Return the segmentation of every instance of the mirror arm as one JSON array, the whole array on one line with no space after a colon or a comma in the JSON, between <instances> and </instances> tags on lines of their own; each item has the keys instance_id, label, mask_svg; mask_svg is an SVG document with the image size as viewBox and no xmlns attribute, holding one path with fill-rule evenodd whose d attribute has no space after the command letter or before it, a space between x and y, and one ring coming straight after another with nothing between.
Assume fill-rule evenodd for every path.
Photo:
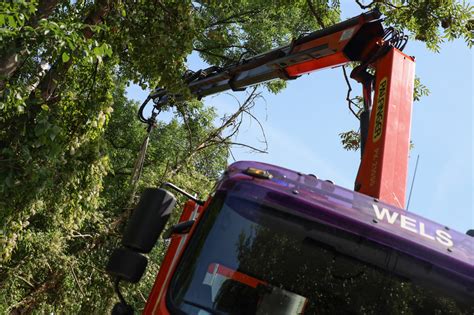
<instances>
[{"instance_id":1,"label":"mirror arm","mask_svg":"<svg viewBox=\"0 0 474 315\"><path fill-rule=\"evenodd\" d=\"M172 226L164 232L162 237L163 239L167 239L171 238L172 234L185 234L189 232L193 225L195 221L196 220L191 220L176 224Z\"/></svg>"},{"instance_id":2,"label":"mirror arm","mask_svg":"<svg viewBox=\"0 0 474 315\"><path fill-rule=\"evenodd\" d=\"M206 203L204 201L200 200L193 196L189 193L180 188L173 184L168 182L166 182L162 184L162 187L167 187L171 188L176 191L192 200L198 204L198 205L202 206Z\"/></svg>"}]
</instances>

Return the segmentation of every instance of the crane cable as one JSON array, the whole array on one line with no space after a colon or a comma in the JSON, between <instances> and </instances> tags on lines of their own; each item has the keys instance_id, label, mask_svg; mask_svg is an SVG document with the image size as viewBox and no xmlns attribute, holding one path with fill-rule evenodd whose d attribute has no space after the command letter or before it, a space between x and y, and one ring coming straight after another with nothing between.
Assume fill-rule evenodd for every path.
<instances>
[{"instance_id":1,"label":"crane cable","mask_svg":"<svg viewBox=\"0 0 474 315\"><path fill-rule=\"evenodd\" d=\"M150 140L151 133L156 126L156 118L161 111L161 109L159 109L155 106L152 111L151 116L147 119L142 121L147 123L148 126L146 135L143 141L133 168L132 173L130 180L130 185L132 186L132 190L130 198L128 203L127 208L131 207L134 201L139 181L141 177L145 160L146 154ZM141 109L142 110L151 98L149 95L143 104L142 103Z\"/></svg>"}]
</instances>

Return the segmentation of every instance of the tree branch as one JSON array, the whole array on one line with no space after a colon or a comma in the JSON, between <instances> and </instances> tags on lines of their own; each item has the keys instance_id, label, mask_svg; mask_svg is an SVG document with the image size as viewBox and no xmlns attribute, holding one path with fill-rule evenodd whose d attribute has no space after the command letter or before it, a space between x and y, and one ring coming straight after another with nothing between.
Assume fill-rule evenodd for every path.
<instances>
[{"instance_id":1,"label":"tree branch","mask_svg":"<svg viewBox=\"0 0 474 315\"><path fill-rule=\"evenodd\" d=\"M187 130L189 147L190 149L192 146L192 132L185 112L181 106L177 104L176 108L178 112L183 117L183 121L186 126Z\"/></svg>"},{"instance_id":2,"label":"tree branch","mask_svg":"<svg viewBox=\"0 0 474 315\"><path fill-rule=\"evenodd\" d=\"M321 17L317 12L312 2L312 0L307 0L307 3L310 10L312 14L321 28L325 28L326 27L325 24L321 18Z\"/></svg>"},{"instance_id":3,"label":"tree branch","mask_svg":"<svg viewBox=\"0 0 474 315\"><path fill-rule=\"evenodd\" d=\"M65 64L59 58L52 66L40 82L37 89L39 89L43 100L47 101L53 96L60 82L63 81L65 75L74 62L72 56ZM95 7L85 19L84 22L86 26L83 31L84 38L89 39L95 34L90 27L92 25L97 25L101 23L107 14L111 11L113 2L109 0L99 0ZM34 92L33 90L32 97Z\"/></svg>"},{"instance_id":4,"label":"tree branch","mask_svg":"<svg viewBox=\"0 0 474 315\"><path fill-rule=\"evenodd\" d=\"M4 86L6 81L15 73L18 68L24 61L24 56L29 52L26 48L27 44L32 40L30 39L21 38L14 42L11 46L4 54L0 56L0 91ZM26 25L34 28L38 25L38 21L42 19L50 16L58 4L59 0L41 0L38 5L36 13L28 21Z\"/></svg>"},{"instance_id":5,"label":"tree branch","mask_svg":"<svg viewBox=\"0 0 474 315\"><path fill-rule=\"evenodd\" d=\"M250 112L251 111L246 110L245 112L257 122L259 126L264 139L263 138L263 143L265 143L265 151L267 151L268 147L268 143L266 135L264 128L259 119Z\"/></svg>"},{"instance_id":6,"label":"tree branch","mask_svg":"<svg viewBox=\"0 0 474 315\"><path fill-rule=\"evenodd\" d=\"M48 276L46 281L45 281L39 285L35 286L31 292L20 301L14 305L13 305L11 309L10 314L22 314L29 313L39 302L38 297L46 292L51 290L55 288L59 283L62 280L63 276L59 271L52 273Z\"/></svg>"},{"instance_id":7,"label":"tree branch","mask_svg":"<svg viewBox=\"0 0 474 315\"><path fill-rule=\"evenodd\" d=\"M375 1L373 1L369 4L368 5L364 5L364 4L359 1L361 0L355 0L355 1L360 7L360 8L365 10L365 9L369 8L373 5Z\"/></svg>"},{"instance_id":8,"label":"tree branch","mask_svg":"<svg viewBox=\"0 0 474 315\"><path fill-rule=\"evenodd\" d=\"M240 146L250 148L250 149L259 153L268 153L267 150L265 150L259 149L253 146L247 144L235 142L226 142L226 144L233 146Z\"/></svg>"},{"instance_id":9,"label":"tree branch","mask_svg":"<svg viewBox=\"0 0 474 315\"><path fill-rule=\"evenodd\" d=\"M201 53L210 55L218 58L223 59L228 62L235 62L237 61L233 59L226 56L214 53L208 50L197 48L193 48L193 50Z\"/></svg>"},{"instance_id":10,"label":"tree branch","mask_svg":"<svg viewBox=\"0 0 474 315\"><path fill-rule=\"evenodd\" d=\"M240 23L245 22L242 20L234 21L234 19L252 15L255 15L261 12L260 10L248 10L250 11L241 12L228 17L221 20L217 20L217 21L210 24L206 27L204 28L210 28L219 25L225 24Z\"/></svg>"}]
</instances>

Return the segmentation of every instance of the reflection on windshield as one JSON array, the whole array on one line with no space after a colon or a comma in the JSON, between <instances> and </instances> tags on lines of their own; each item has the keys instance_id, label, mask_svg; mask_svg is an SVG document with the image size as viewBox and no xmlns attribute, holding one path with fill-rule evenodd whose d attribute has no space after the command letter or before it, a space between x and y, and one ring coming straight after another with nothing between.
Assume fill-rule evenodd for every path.
<instances>
[{"instance_id":1,"label":"reflection on windshield","mask_svg":"<svg viewBox=\"0 0 474 315\"><path fill-rule=\"evenodd\" d=\"M340 314L471 314L474 309L416 286L336 252L307 237L307 226L287 216L283 218L274 211L249 202L221 199L208 209L194 236L193 240L171 283L170 306L177 312L202 315L207 314Z\"/></svg>"},{"instance_id":2,"label":"reflection on windshield","mask_svg":"<svg viewBox=\"0 0 474 315\"><path fill-rule=\"evenodd\" d=\"M249 314L303 314L307 301L305 297L299 295L270 285L260 280L218 264L212 263L209 267L204 279L203 284L211 286L211 300L216 309L222 310L228 313L233 313L240 310L233 310L236 306L235 301L237 295L242 299L246 301L246 307L245 312L241 309L242 313Z\"/></svg>"}]
</instances>

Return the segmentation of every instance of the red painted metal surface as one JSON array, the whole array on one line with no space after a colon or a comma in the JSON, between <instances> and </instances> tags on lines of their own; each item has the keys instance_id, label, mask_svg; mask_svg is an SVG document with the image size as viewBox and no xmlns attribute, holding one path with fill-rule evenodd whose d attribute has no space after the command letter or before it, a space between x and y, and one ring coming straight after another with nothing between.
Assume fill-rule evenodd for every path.
<instances>
[{"instance_id":1,"label":"red painted metal surface","mask_svg":"<svg viewBox=\"0 0 474 315\"><path fill-rule=\"evenodd\" d=\"M173 235L169 246L167 252L161 265L153 287L148 298L143 314L169 314L166 308L164 297L168 286L168 284L177 261L183 251L185 243L187 242L186 235ZM196 203L189 199L185 204L179 222L183 222L191 219L196 208Z\"/></svg>"},{"instance_id":2,"label":"red painted metal surface","mask_svg":"<svg viewBox=\"0 0 474 315\"><path fill-rule=\"evenodd\" d=\"M305 52L314 58L300 63L292 64L284 69L290 77L295 77L300 75L327 68L340 66L355 60L365 60L371 57L378 48L382 41L382 33L377 33L377 27L365 27L367 22L364 18L360 17L357 25L350 26L337 32L294 46L290 52L296 56L301 52ZM361 46L349 48L348 46L351 41L359 41L355 38L363 36L370 39ZM350 58L350 53L355 53L358 57L355 59Z\"/></svg>"},{"instance_id":3,"label":"red painted metal surface","mask_svg":"<svg viewBox=\"0 0 474 315\"><path fill-rule=\"evenodd\" d=\"M188 233L184 235L172 235L170 244L167 251L152 289L147 300L143 314L156 314L165 315L170 314L167 308L165 296L172 276L177 264L194 232L200 218L212 199L210 196L204 206L198 206L193 200L188 200L183 207L183 211L178 222L184 222L194 218L196 222Z\"/></svg>"},{"instance_id":4,"label":"red painted metal surface","mask_svg":"<svg viewBox=\"0 0 474 315\"><path fill-rule=\"evenodd\" d=\"M324 69L329 67L333 67L342 65L347 64L350 60L341 52L337 52L339 53L334 54L318 59L314 59L310 61L290 66L285 69L289 76L296 76L312 72L313 71Z\"/></svg>"},{"instance_id":5,"label":"red painted metal surface","mask_svg":"<svg viewBox=\"0 0 474 315\"><path fill-rule=\"evenodd\" d=\"M143 314L150 314L157 313L156 305L156 301L162 300L167 288L167 284L169 281L171 269L175 264L175 256L180 255L180 244L183 239L183 236L177 235L171 237L171 242L168 248L167 252L161 265L153 287L147 300L147 302ZM183 211L178 222L183 222L190 219L196 206L195 202L189 199L184 206ZM168 314L165 307L163 310L160 306L159 309L158 314Z\"/></svg>"},{"instance_id":6,"label":"red painted metal surface","mask_svg":"<svg viewBox=\"0 0 474 315\"><path fill-rule=\"evenodd\" d=\"M316 48L321 48L320 53L325 57L321 57L304 62L295 64L287 67L285 69L289 76L297 76L330 67L334 67L348 63L351 60L344 54L343 50L348 43L359 30L365 21L360 21L358 25L350 27L335 33L319 38L313 40L303 44L295 46L291 51L291 53L296 54L303 51L310 51Z\"/></svg>"},{"instance_id":7,"label":"red painted metal surface","mask_svg":"<svg viewBox=\"0 0 474 315\"><path fill-rule=\"evenodd\" d=\"M257 288L258 284L268 284L263 281L248 275L229 268L220 264L214 263L209 266L208 271L209 275L214 273L221 276L231 279L244 284L253 288Z\"/></svg>"},{"instance_id":8,"label":"red painted metal surface","mask_svg":"<svg viewBox=\"0 0 474 315\"><path fill-rule=\"evenodd\" d=\"M357 191L379 199L400 208L405 208L405 201L408 166L408 158L410 142L410 131L413 96L415 63L413 58L394 48L376 62L376 75L375 92L365 150L362 159L356 180Z\"/></svg>"}]
</instances>

